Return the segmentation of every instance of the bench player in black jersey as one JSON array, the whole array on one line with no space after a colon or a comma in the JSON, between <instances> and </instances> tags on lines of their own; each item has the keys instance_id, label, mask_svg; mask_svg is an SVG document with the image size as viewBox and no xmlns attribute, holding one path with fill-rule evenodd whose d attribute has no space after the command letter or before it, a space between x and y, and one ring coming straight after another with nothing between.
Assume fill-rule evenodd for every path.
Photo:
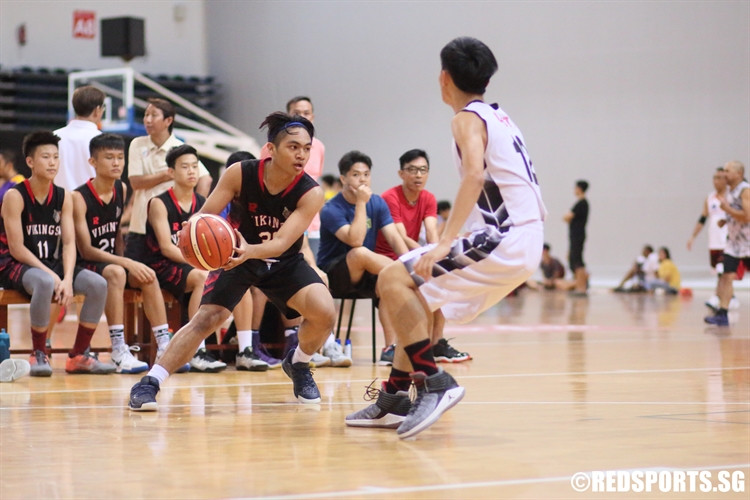
<instances>
[{"instance_id":1,"label":"bench player in black jersey","mask_svg":"<svg viewBox=\"0 0 750 500\"><path fill-rule=\"evenodd\" d=\"M99 322L105 304L107 284L101 276L76 266L76 253L72 198L64 189L52 183L58 169L58 137L48 130L28 134L24 139L23 150L27 164L31 170L31 177L8 191L3 200L1 212L4 226L0 235L0 286L24 292L31 296L30 317L33 351L31 358L31 376L51 376L52 370L47 357L45 342L49 324L51 303L53 299L63 306L69 304L74 293L86 296L79 315L80 322L74 345L66 359L65 370L69 373L105 374L115 372L115 366L103 363L89 354L90 341Z\"/></svg>"},{"instance_id":2,"label":"bench player in black jersey","mask_svg":"<svg viewBox=\"0 0 750 500\"><path fill-rule=\"evenodd\" d=\"M128 189L120 179L125 163L125 144L120 136L113 134L101 134L92 139L89 146L90 156L89 162L95 169L96 177L76 189L72 194L77 245L79 254L79 266L97 273L106 279L108 285L107 298L104 310L107 319L112 347L112 358L118 373L127 374L140 373L148 369L148 364L134 357L124 340L124 303L123 296L126 285L142 290L144 312L151 325L158 344L165 346L169 339L169 335L166 312L159 285L154 271L144 264L122 256L124 247L120 224Z\"/></svg>"},{"instance_id":3,"label":"bench player in black jersey","mask_svg":"<svg viewBox=\"0 0 750 500\"><path fill-rule=\"evenodd\" d=\"M205 198L194 191L199 179L199 162L196 150L191 146L184 144L173 148L167 154L166 159L168 170L174 181L174 186L160 195L154 197L148 202L144 262L155 271L161 288L168 291L183 304L183 314L184 322L193 317L199 306L208 272L194 268L186 262L177 245L178 234L183 224L205 204ZM207 353L203 341L187 364L182 365L179 371L187 370L214 373L224 370L227 365L215 359ZM166 346L161 346L158 352L156 362L160 360ZM186 294L191 294L187 302L187 315L184 307Z\"/></svg>"},{"instance_id":4,"label":"bench player in black jersey","mask_svg":"<svg viewBox=\"0 0 750 500\"><path fill-rule=\"evenodd\" d=\"M131 391L129 406L134 410L157 410L156 395L162 382L193 353L198 344L223 322L250 286L257 286L288 318L303 317L299 332L299 345L287 355L282 364L284 371L293 381L295 397L302 403L319 403L320 395L308 365L313 353L323 345L335 322L335 311L331 295L319 276L304 260L300 252L304 232L325 201L323 191L303 169L308 159L314 131L313 125L303 117L277 112L267 116L261 127L267 127L268 148L272 158L245 161L230 166L200 212L219 214L233 198L239 227L237 234L239 239L235 254L223 268L209 274L199 312L174 337L163 357Z\"/></svg>"}]
</instances>

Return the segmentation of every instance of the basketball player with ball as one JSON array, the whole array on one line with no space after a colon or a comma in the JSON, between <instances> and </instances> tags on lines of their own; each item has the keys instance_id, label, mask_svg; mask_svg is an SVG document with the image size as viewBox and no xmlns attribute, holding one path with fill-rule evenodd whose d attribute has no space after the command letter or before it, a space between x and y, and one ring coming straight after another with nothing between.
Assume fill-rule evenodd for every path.
<instances>
[{"instance_id":1,"label":"basketball player with ball","mask_svg":"<svg viewBox=\"0 0 750 500\"><path fill-rule=\"evenodd\" d=\"M243 161L228 168L199 214L218 214L234 199L232 219L239 222L234 255L219 269L212 271L207 278L200 307L189 323L175 335L161 359L131 390L129 408L138 411L152 411L158 408L156 396L167 377L191 358L192 354L204 339L224 322L250 286L256 286L274 303L287 318L303 317L299 332L299 345L287 355L282 364L285 373L292 379L294 395L301 403L319 403L320 394L308 365L313 353L323 345L335 322L335 311L332 297L319 276L304 260L300 252L304 232L325 201L323 190L303 169L309 157L314 133L314 126L305 118L277 112L266 117L261 126L266 128L270 158ZM195 238L188 246L206 260L200 244L205 234L207 243L210 238L206 231L196 227ZM206 216L200 215L191 219L180 238L190 238L190 226ZM207 229L217 228L211 222Z\"/></svg>"}]
</instances>

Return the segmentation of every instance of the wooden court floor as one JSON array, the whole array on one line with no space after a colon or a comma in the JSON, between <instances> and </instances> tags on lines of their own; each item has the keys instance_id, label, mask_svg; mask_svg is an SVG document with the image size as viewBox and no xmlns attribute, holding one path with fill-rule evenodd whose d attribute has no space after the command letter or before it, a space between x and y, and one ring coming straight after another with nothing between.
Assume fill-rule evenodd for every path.
<instances>
[{"instance_id":1,"label":"wooden court floor","mask_svg":"<svg viewBox=\"0 0 750 500\"><path fill-rule=\"evenodd\" d=\"M324 399L320 405L301 405L294 400L290 382L280 370L261 373L236 372L232 367L222 374L183 374L170 377L159 396L159 413L130 413L125 406L129 389L139 376L119 375L102 376L64 375L62 354L53 356L54 375L49 379L24 379L0 386L0 498L421 498L750 498L748 491L723 493L578 493L569 481L576 472L620 470L740 470L750 478L750 292L738 292L743 310L731 314L732 328L708 328L702 323L708 291L697 291L692 299L659 296L617 295L596 288L588 299L571 298L560 292L527 292L505 300L469 325L447 327L446 334L454 346L475 356L471 362L444 366L466 389L466 398L431 428L409 441L399 441L394 431L346 428L343 423L345 415L364 406L363 389L375 378L387 377L388 369L370 364L369 306L360 306L355 320L353 368L320 368L314 373ZM11 316L13 346L30 343L20 331L25 312L18 309ZM66 321L59 330L54 343L72 342L74 324ZM99 329L95 343L107 345L106 329Z\"/></svg>"}]
</instances>

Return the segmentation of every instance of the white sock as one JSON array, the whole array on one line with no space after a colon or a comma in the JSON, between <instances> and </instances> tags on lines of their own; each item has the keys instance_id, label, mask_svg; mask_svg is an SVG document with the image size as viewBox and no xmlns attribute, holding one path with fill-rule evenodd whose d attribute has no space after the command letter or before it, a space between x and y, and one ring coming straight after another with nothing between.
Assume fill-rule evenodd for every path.
<instances>
[{"instance_id":1,"label":"white sock","mask_svg":"<svg viewBox=\"0 0 750 500\"><path fill-rule=\"evenodd\" d=\"M287 337L298 332L298 327L296 326L294 327L292 327L285 329L284 333L285 335L285 337Z\"/></svg>"},{"instance_id":2,"label":"white sock","mask_svg":"<svg viewBox=\"0 0 750 500\"><path fill-rule=\"evenodd\" d=\"M149 376L156 378L161 385L169 376L169 372L160 365L154 364L148 373L148 377Z\"/></svg>"},{"instance_id":3,"label":"white sock","mask_svg":"<svg viewBox=\"0 0 750 500\"><path fill-rule=\"evenodd\" d=\"M295 349L292 360L292 364L300 362L309 363L312 357L312 354L308 355L302 351L299 345Z\"/></svg>"},{"instance_id":4,"label":"white sock","mask_svg":"<svg viewBox=\"0 0 750 500\"><path fill-rule=\"evenodd\" d=\"M117 325L109 325L109 333L113 349L113 350L118 347L124 345L124 325L121 324Z\"/></svg>"},{"instance_id":5,"label":"white sock","mask_svg":"<svg viewBox=\"0 0 750 500\"><path fill-rule=\"evenodd\" d=\"M151 328L153 332L157 343L158 348L162 349L166 347L169 342L169 329L168 324L165 324L157 326Z\"/></svg>"},{"instance_id":6,"label":"white sock","mask_svg":"<svg viewBox=\"0 0 750 500\"><path fill-rule=\"evenodd\" d=\"M200 345L199 348L200 349L205 349L206 347L205 340L206 339L202 340Z\"/></svg>"},{"instance_id":7,"label":"white sock","mask_svg":"<svg viewBox=\"0 0 750 500\"><path fill-rule=\"evenodd\" d=\"M239 348L240 353L244 352L245 349L249 347L252 352L252 342L253 330L245 330L241 331L237 330L237 336Z\"/></svg>"}]
</instances>

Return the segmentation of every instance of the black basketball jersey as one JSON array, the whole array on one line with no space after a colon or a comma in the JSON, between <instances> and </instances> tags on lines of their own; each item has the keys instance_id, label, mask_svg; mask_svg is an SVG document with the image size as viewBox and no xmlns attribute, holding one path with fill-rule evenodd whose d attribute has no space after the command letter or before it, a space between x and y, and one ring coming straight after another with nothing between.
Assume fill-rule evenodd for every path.
<instances>
[{"instance_id":1,"label":"black basketball jersey","mask_svg":"<svg viewBox=\"0 0 750 500\"><path fill-rule=\"evenodd\" d=\"M193 197L190 211L186 212L181 209L172 187L165 192L155 198L160 199L165 205L167 212L167 218L170 229L173 244L177 245L178 241L178 234L182 227L182 223L187 221L190 217L201 209L205 202L205 198L199 194L193 193ZM146 261L158 260L164 258L161 253L159 244L151 224L147 220L146 231L146 238L147 254L145 258Z\"/></svg>"},{"instance_id":2,"label":"black basketball jersey","mask_svg":"<svg viewBox=\"0 0 750 500\"><path fill-rule=\"evenodd\" d=\"M62 187L51 184L48 195L44 203L39 203L34 196L29 180L25 180L12 188L17 190L22 196L24 203L24 208L21 215L21 221L24 239L24 246L32 252L42 263L51 268L62 257L61 240L61 220L65 191ZM4 269L11 257L4 225L0 237L0 269Z\"/></svg>"},{"instance_id":3,"label":"black basketball jersey","mask_svg":"<svg viewBox=\"0 0 750 500\"><path fill-rule=\"evenodd\" d=\"M95 189L91 179L76 189L82 196L86 205L86 219L92 246L113 254L115 253L115 241L124 207L124 200L123 183L119 180L115 181L112 197L108 203L104 203Z\"/></svg>"},{"instance_id":4,"label":"black basketball jersey","mask_svg":"<svg viewBox=\"0 0 750 500\"><path fill-rule=\"evenodd\" d=\"M242 173L242 185L240 195L235 199L230 212L230 223L237 228L249 244L260 244L271 239L296 208L300 198L310 190L318 185L314 179L304 172L300 173L285 190L274 195L268 193L263 180L264 165L267 159L263 160L246 160L241 163ZM277 258L282 258L296 255L300 252L303 240L302 236Z\"/></svg>"}]
</instances>

